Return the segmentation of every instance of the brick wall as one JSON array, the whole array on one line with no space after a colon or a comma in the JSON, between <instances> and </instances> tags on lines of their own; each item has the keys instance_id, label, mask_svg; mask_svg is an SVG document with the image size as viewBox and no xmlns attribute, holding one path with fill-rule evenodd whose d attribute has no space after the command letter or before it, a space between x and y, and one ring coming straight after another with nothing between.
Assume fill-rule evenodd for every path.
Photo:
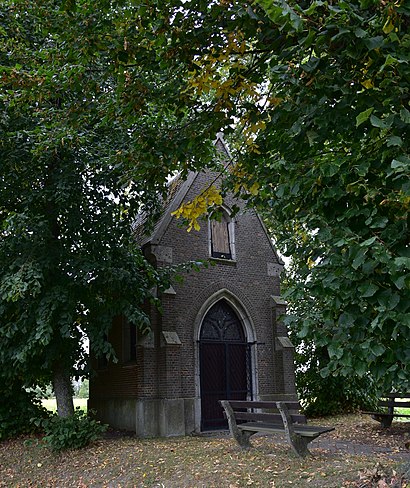
<instances>
[{"instance_id":1,"label":"brick wall","mask_svg":"<svg viewBox=\"0 0 410 488\"><path fill-rule=\"evenodd\" d=\"M122 356L123 332L123 319L119 317L114 320L113 326L108 338L112 345L116 353L118 361L117 363L109 362L106 368L98 368L98 361L93 358L92 365L95 372L90 382L90 398L99 398L108 396L112 398L132 397L138 395L138 386L139 376L141 372L135 362L124 362Z\"/></svg>"},{"instance_id":2,"label":"brick wall","mask_svg":"<svg viewBox=\"0 0 410 488\"><path fill-rule=\"evenodd\" d=\"M268 270L277 269L279 264L262 224L254 211L242 209L234 218L236 261L214 260L214 265L197 272L190 272L181 283L174 283L172 292L162 294L163 315L151 310L153 334L146 340L141 341L137 351L137 359L134 365L112 364L107 370L98 372L98 376L91 382L91 397L134 397L149 399L165 398L169 399L192 398L198 395L198 371L197 342L200 322L205 312L204 305L221 290L226 290L225 294L237 307L248 328L252 329L257 350L254 356L258 373L257 393L262 397L277 392L294 392L293 350L275 350L275 334L286 336L286 330L278 318L283 311L272 305L271 295L280 296L280 282L278 274ZM153 259L155 255L158 266L209 258L209 230L207 221L201 222L201 230L188 232L173 218L167 227L162 229L162 236L153 243L147 245L145 250ZM204 173L197 176L185 199L190 200L200 193L214 178L216 174ZM116 323L110 338L121 357L122 332L120 324ZM164 338L163 331L176 333L180 343L170 343ZM228 197L225 202L229 207L236 203Z\"/></svg>"},{"instance_id":3,"label":"brick wall","mask_svg":"<svg viewBox=\"0 0 410 488\"><path fill-rule=\"evenodd\" d=\"M181 358L179 373L175 371L174 378L181 376L182 397L191 397L195 395L195 351L196 343L195 328L201 308L206 301L219 290L225 289L238 299L246 311L253 326L257 343L257 351L259 386L259 395L268 394L276 390L274 370L275 370L273 346L273 322L276 318L272 313L271 295L280 295L280 284L278 276L268 276L268 263L279 263L260 221L255 212L248 210L239 213L235 218L235 234L236 262L214 260L215 265L198 272L191 272L181 284L177 283L173 285L176 294L163 296L164 315L162 321L163 330L176 331L182 343L178 350ZM172 259L174 264L186 261L209 258L209 230L207 221L200 222L201 231L188 233L186 229L179 227L177 221L172 220L159 243L163 247L172 248ZM186 200L191 200L207 186L214 175L200 174L188 192ZM225 202L230 206L236 202L228 198ZM278 366L283 369L283 360Z\"/></svg>"}]
</instances>

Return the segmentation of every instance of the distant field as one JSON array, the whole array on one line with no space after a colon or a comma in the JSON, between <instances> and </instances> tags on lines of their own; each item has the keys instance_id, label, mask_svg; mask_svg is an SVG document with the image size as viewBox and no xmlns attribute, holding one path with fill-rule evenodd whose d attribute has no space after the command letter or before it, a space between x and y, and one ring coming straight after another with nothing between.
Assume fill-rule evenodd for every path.
<instances>
[{"instance_id":1,"label":"distant field","mask_svg":"<svg viewBox=\"0 0 410 488\"><path fill-rule=\"evenodd\" d=\"M403 414L410 415L410 408L395 408L395 413L399 413ZM405 400L401 400L404 401L408 401L407 397ZM405 419L404 417L404 421L407 421L406 417Z\"/></svg>"},{"instance_id":2,"label":"distant field","mask_svg":"<svg viewBox=\"0 0 410 488\"><path fill-rule=\"evenodd\" d=\"M56 402L55 398L52 398L48 399L43 399L42 401L42 405L47 409L53 412L57 411L56 410ZM87 411L87 399L79 398L74 398L74 406L75 408L80 407L82 411Z\"/></svg>"}]
</instances>

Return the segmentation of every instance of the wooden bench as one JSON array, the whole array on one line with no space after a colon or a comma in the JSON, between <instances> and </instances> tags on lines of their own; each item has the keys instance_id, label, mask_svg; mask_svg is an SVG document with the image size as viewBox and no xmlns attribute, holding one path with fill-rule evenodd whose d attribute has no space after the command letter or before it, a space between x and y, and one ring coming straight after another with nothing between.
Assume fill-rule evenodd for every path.
<instances>
[{"instance_id":1,"label":"wooden bench","mask_svg":"<svg viewBox=\"0 0 410 488\"><path fill-rule=\"evenodd\" d=\"M403 393L393 392L388 394L384 397L378 401L378 407L385 408L387 407L387 410L375 412L362 412L363 414L367 414L371 415L373 419L379 421L384 428L387 428L391 426L394 417L405 417L410 418L409 414L394 413L395 408L410 408L410 393Z\"/></svg>"},{"instance_id":2,"label":"wooden bench","mask_svg":"<svg viewBox=\"0 0 410 488\"><path fill-rule=\"evenodd\" d=\"M287 440L295 453L301 457L305 457L309 452L307 444L325 432L333 431L334 427L323 427L306 425L306 417L299 413L300 405L293 394L291 400L286 399L287 395L281 395L271 401L235 401L221 400L220 403L224 409L231 434L242 448L251 448L250 437L258 432L271 434L280 433L284 433Z\"/></svg>"}]
</instances>

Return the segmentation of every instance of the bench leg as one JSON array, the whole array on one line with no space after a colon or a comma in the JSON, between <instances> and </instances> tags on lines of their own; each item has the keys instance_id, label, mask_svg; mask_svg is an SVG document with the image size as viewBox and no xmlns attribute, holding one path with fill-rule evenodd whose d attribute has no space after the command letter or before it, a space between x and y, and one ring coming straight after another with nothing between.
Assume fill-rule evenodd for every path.
<instances>
[{"instance_id":1,"label":"bench leg","mask_svg":"<svg viewBox=\"0 0 410 488\"><path fill-rule=\"evenodd\" d=\"M391 426L393 418L393 416L383 416L382 420L381 418L381 423L384 428L387 428Z\"/></svg>"},{"instance_id":2,"label":"bench leg","mask_svg":"<svg viewBox=\"0 0 410 488\"><path fill-rule=\"evenodd\" d=\"M375 414L371 417L375 420L381 423L381 425L385 428L387 428L391 426L393 418L393 416L379 415Z\"/></svg>"},{"instance_id":3,"label":"bench leg","mask_svg":"<svg viewBox=\"0 0 410 488\"><path fill-rule=\"evenodd\" d=\"M250 441L250 437L256 432L250 431L243 431L238 428L233 410L228 401L222 400L220 403L225 411L228 422L229 429L232 436L238 443L242 448L246 449L252 447Z\"/></svg>"},{"instance_id":4,"label":"bench leg","mask_svg":"<svg viewBox=\"0 0 410 488\"><path fill-rule=\"evenodd\" d=\"M291 436L286 433L288 440L288 441L292 448L295 454L299 456L300 457L305 458L306 456L311 454L307 446L309 441L308 439L297 434L295 434Z\"/></svg>"},{"instance_id":5,"label":"bench leg","mask_svg":"<svg viewBox=\"0 0 410 488\"><path fill-rule=\"evenodd\" d=\"M252 445L250 441L250 437L256 432L248 431L240 431L238 428L238 436L234 437L239 444L242 449L247 449L252 447Z\"/></svg>"},{"instance_id":6,"label":"bench leg","mask_svg":"<svg viewBox=\"0 0 410 488\"><path fill-rule=\"evenodd\" d=\"M277 408L281 414L285 430L286 437L294 452L299 456L305 458L310 452L307 446L310 439L301 436L294 431L293 424L288 410L286 404L281 402L277 402Z\"/></svg>"}]
</instances>

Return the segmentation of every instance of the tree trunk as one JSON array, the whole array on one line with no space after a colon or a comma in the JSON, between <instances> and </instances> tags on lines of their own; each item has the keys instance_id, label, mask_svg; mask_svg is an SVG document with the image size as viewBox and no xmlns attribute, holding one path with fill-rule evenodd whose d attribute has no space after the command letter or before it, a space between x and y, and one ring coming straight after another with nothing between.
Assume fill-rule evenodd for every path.
<instances>
[{"instance_id":1,"label":"tree trunk","mask_svg":"<svg viewBox=\"0 0 410 488\"><path fill-rule=\"evenodd\" d=\"M74 407L72 393L72 386L70 377L60 368L57 367L54 372L53 383L54 390L56 398L57 406L57 412L60 417L68 417L74 415Z\"/></svg>"}]
</instances>

